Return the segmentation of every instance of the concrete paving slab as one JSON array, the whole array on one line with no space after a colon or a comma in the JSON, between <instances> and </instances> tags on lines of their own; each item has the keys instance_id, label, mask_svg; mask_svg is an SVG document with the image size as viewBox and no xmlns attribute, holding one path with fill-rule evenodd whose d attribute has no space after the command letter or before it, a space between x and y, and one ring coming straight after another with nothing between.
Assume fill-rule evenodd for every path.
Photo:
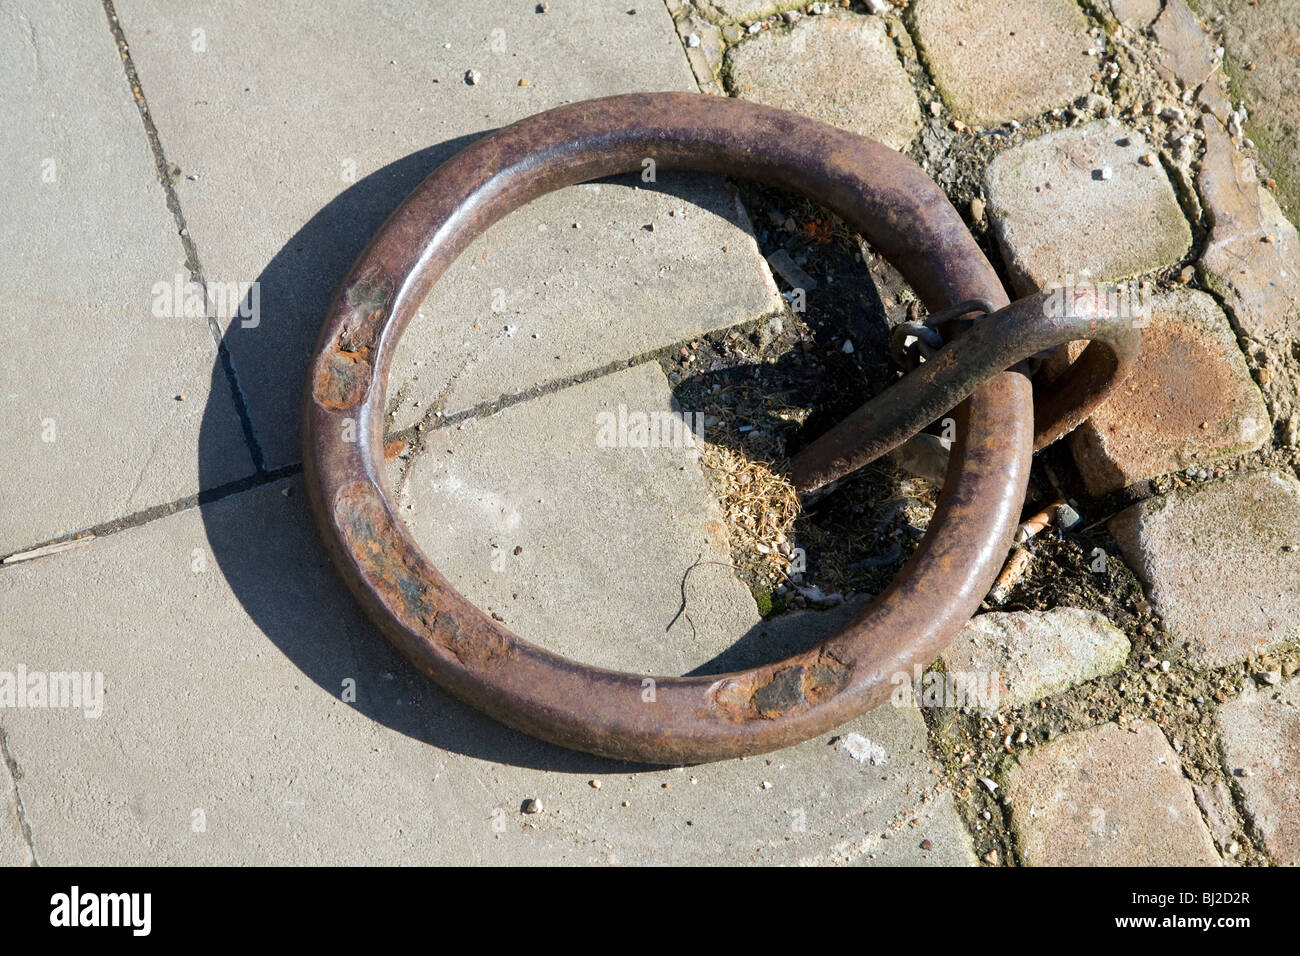
<instances>
[{"instance_id":1,"label":"concrete paving slab","mask_svg":"<svg viewBox=\"0 0 1300 956\"><path fill-rule=\"evenodd\" d=\"M442 2L412 10L334 2L266 6L242 1L197 14L158 0L122 0L117 9L169 160L182 170L175 185L207 276L225 282L259 280L261 321L253 328L230 322L227 338L269 468L298 459L297 411L305 359L335 287L364 244L402 198L436 165L483 132L566 102L622 92L697 89L673 23L662 4L621 5L555 1L544 15L534 5L496 0L476 4L470 17L462 4ZM466 357L475 361L454 401L466 404L627 357L648 341L661 345L764 312L777 300L748 232L730 217L731 201L717 181L691 186L660 182L690 214L668 243L631 245L633 233L666 211L663 195L645 188L620 204L617 189L564 191L561 199L503 221L445 277L426 312L432 320L412 323L393 373L394 392L420 372L413 362L452 345L456 350L410 388L412 402L437 395ZM546 350L510 370L502 366L500 349L472 328L477 321L488 334L508 324L540 326ZM528 308L527 323L493 313L495 289L502 289L507 310ZM538 225L554 219L550 242L539 242ZM338 20L350 23L348 43L337 42Z\"/></svg>"},{"instance_id":2,"label":"concrete paving slab","mask_svg":"<svg viewBox=\"0 0 1300 956\"><path fill-rule=\"evenodd\" d=\"M1110 119L1051 133L1000 154L987 169L988 212L1014 286L1024 296L1055 282L1108 281L1136 275L1179 261L1191 246L1192 236L1167 176L1160 164L1147 166L1140 159L1150 151L1142 135Z\"/></svg>"},{"instance_id":3,"label":"concrete paving slab","mask_svg":"<svg viewBox=\"0 0 1300 956\"><path fill-rule=\"evenodd\" d=\"M1268 470L1233 477L1147 500L1120 513L1107 523L1126 559L1146 585L1152 602L1175 641L1190 644L1188 658L1198 665L1223 666L1300 638L1300 553L1295 550L1300 537L1300 483L1291 475Z\"/></svg>"},{"instance_id":4,"label":"concrete paving slab","mask_svg":"<svg viewBox=\"0 0 1300 956\"><path fill-rule=\"evenodd\" d=\"M663 346L781 310L781 299L765 262L758 254L748 217L736 197L708 176L660 171L656 188L645 188L639 176L582 185L543 197L499 223L465 251L431 293L399 344L390 378L392 428L408 428L434 409L449 414L654 351Z\"/></svg>"},{"instance_id":5,"label":"concrete paving slab","mask_svg":"<svg viewBox=\"0 0 1300 956\"><path fill-rule=\"evenodd\" d=\"M727 532L719 509L706 484L693 431L691 410L676 408L666 378L657 363L648 363L510 407L498 415L425 432L425 449L410 465L399 490L400 512L426 554L470 600L501 615L508 627L558 653L609 668L632 661L646 674L685 673L721 654L761 620L751 593L731 572ZM637 415L656 425L655 438L667 435L679 447L638 447Z\"/></svg>"},{"instance_id":6,"label":"concrete paving slab","mask_svg":"<svg viewBox=\"0 0 1300 956\"><path fill-rule=\"evenodd\" d=\"M1224 750L1225 767L1244 796L1244 807L1255 827L1263 836L1266 849L1274 862L1289 866L1300 866L1300 679L1293 678L1277 687L1258 689L1248 680L1241 696L1220 707L1217 719Z\"/></svg>"},{"instance_id":7,"label":"concrete paving slab","mask_svg":"<svg viewBox=\"0 0 1300 956\"><path fill-rule=\"evenodd\" d=\"M199 491L198 431L206 405L212 411L210 452L215 456L203 476L208 486L243 477L253 470L225 378L212 376L217 353L204 316L179 314L158 290L186 280L182 247L156 176L154 160L102 8L95 4L59 5L26 2L9 5L0 20L0 50L10 102L0 146L0 191L6 198L6 227L0 231L0 304L5 314L0 392L0 442L6 450L5 478L0 495L0 556Z\"/></svg>"},{"instance_id":8,"label":"concrete paving slab","mask_svg":"<svg viewBox=\"0 0 1300 956\"><path fill-rule=\"evenodd\" d=\"M882 746L886 763L862 765L826 737L765 757L680 769L644 769L559 750L499 726L442 694L399 659L354 606L317 544L297 479L288 479L106 537L79 551L0 570L0 598L8 609L2 669L103 672L103 713L96 719L67 708L26 708L3 715L41 861L52 864L151 863L789 863L869 856L866 837L899 827L888 842L916 840L917 848L887 859L951 862L966 858L928 755L919 711L885 707L845 726ZM640 595L609 592L608 601L634 607ZM540 798L543 812L525 816L522 802ZM557 645L559 636L528 632L531 638ZM620 666L638 664L631 647ZM588 660L602 649L578 648ZM344 701L351 680L356 702Z\"/></svg>"}]
</instances>

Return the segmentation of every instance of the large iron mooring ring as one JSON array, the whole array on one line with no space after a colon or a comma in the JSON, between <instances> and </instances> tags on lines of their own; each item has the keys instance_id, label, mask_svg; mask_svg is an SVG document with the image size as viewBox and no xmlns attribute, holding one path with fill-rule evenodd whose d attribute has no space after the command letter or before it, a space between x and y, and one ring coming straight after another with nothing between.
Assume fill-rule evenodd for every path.
<instances>
[{"instance_id":1,"label":"large iron mooring ring","mask_svg":"<svg viewBox=\"0 0 1300 956\"><path fill-rule=\"evenodd\" d=\"M479 139L440 166L395 211L351 269L328 312L309 371L303 411L304 475L316 519L333 560L361 604L399 649L442 688L508 725L556 744L610 757L660 764L701 762L775 750L831 730L888 699L894 675L932 662L977 608L1000 568L1019 518L1035 441L1032 386L1025 374L1001 369L1061 338L1062 329L1000 345L995 333L1015 326L1014 307L979 322L893 389L921 373L941 379L911 415L921 425L890 423L895 435L862 451L863 440L879 438L880 397L815 443L794 465L802 491L814 488L895 445L962 399L948 475L927 533L895 581L844 629L809 651L751 670L723 675L655 678L649 695L646 676L588 667L534 646L497 623L457 592L421 551L389 502L382 453L387 374L399 337L434 283L462 250L502 216L546 192L588 180L638 170L648 158L661 170L696 170L753 179L799 193L837 214L899 270L931 312L970 298L1007 305L1001 283L941 190L912 162L879 143L795 114L743 101L695 94L629 94L572 104L518 122ZM1099 394L1137 347L1088 302L1080 302L1082 313L1065 338L1101 338L1085 350L1075 382ZM942 376L961 353L947 351L977 332L978 376Z\"/></svg>"}]
</instances>

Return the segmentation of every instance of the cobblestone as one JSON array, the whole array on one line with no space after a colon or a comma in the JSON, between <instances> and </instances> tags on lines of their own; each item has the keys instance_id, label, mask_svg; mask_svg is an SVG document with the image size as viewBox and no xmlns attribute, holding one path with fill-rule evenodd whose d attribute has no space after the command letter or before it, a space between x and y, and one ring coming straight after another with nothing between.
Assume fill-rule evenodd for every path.
<instances>
[{"instance_id":1,"label":"cobblestone","mask_svg":"<svg viewBox=\"0 0 1300 956\"><path fill-rule=\"evenodd\" d=\"M1267 852L1276 863L1300 867L1300 679L1292 679L1275 688L1257 689L1248 681L1242 695L1219 708L1218 723L1223 744L1226 770L1233 775L1233 785L1241 790L1245 809L1257 830L1262 834Z\"/></svg>"},{"instance_id":2,"label":"cobblestone","mask_svg":"<svg viewBox=\"0 0 1300 956\"><path fill-rule=\"evenodd\" d=\"M1174 290L1155 297L1142 332L1142 351L1125 381L1069 438L1073 454L1090 493L1100 495L1160 475L1229 458L1257 448L1271 435L1268 413L1225 316L1209 295L1187 290Z\"/></svg>"},{"instance_id":3,"label":"cobblestone","mask_svg":"<svg viewBox=\"0 0 1300 956\"><path fill-rule=\"evenodd\" d=\"M1246 659L1249 655L1300 637L1300 483L1293 476L1263 471L1228 478L1142 502L1112 518L1109 525L1127 560L1148 588L1150 599L1174 640L1189 645L1188 657L1197 664L1215 667Z\"/></svg>"},{"instance_id":4,"label":"cobblestone","mask_svg":"<svg viewBox=\"0 0 1300 956\"><path fill-rule=\"evenodd\" d=\"M1192 234L1163 168L1138 161L1149 149L1142 135L1110 119L1051 133L999 155L987 170L988 209L1003 256L1017 291L1023 296L1054 282L1109 281L1146 272L1179 261L1191 246ZM1109 180L1102 177L1106 167L1113 171Z\"/></svg>"},{"instance_id":5,"label":"cobblestone","mask_svg":"<svg viewBox=\"0 0 1300 956\"><path fill-rule=\"evenodd\" d=\"M1020 758L1006 775L1006 796L1023 863L1033 866L1181 866L1218 864L1220 859L1195 804L1190 784L1182 775L1177 755L1154 723L1143 721L1128 729L1112 724L1077 732L1040 746Z\"/></svg>"},{"instance_id":6,"label":"cobblestone","mask_svg":"<svg viewBox=\"0 0 1300 956\"><path fill-rule=\"evenodd\" d=\"M1122 668L1131 648L1123 633L1097 611L1062 607L1048 611L994 612L977 615L940 657L948 674L994 671L998 676L999 706L1013 707L1059 693L1075 685Z\"/></svg>"},{"instance_id":7,"label":"cobblestone","mask_svg":"<svg viewBox=\"0 0 1300 956\"><path fill-rule=\"evenodd\" d=\"M1300 69L1300 5L1285 2L1261 3L1248 0L1207 0L1197 5L1222 33L1228 71L1232 79L1234 96L1247 111L1246 131L1266 156L1280 185L1283 205L1292 218L1300 216L1300 99L1295 94L1295 78Z\"/></svg>"},{"instance_id":8,"label":"cobblestone","mask_svg":"<svg viewBox=\"0 0 1300 956\"><path fill-rule=\"evenodd\" d=\"M1210 287L1222 297L1242 331L1260 341L1280 336L1289 339L1300 333L1300 238L1295 227L1286 219L1270 192L1259 184L1253 161L1237 152L1223 128L1213 116L1203 115L1201 124L1206 137L1206 153L1197 182L1213 228L1199 260Z\"/></svg>"},{"instance_id":9,"label":"cobblestone","mask_svg":"<svg viewBox=\"0 0 1300 956\"><path fill-rule=\"evenodd\" d=\"M739 44L727 54L733 92L743 98L789 109L878 140L898 150L908 145L920 127L921 114L913 89L883 21L877 17L841 14L800 18L788 32L768 31Z\"/></svg>"},{"instance_id":10,"label":"cobblestone","mask_svg":"<svg viewBox=\"0 0 1300 956\"><path fill-rule=\"evenodd\" d=\"M1026 0L1012 5L989 0L920 0L915 9L915 37L945 102L957 117L970 125L986 126L1029 117L1067 104L1091 90L1091 74L1097 70L1097 59L1084 52L1094 47L1083 14L1073 0Z\"/></svg>"}]
</instances>

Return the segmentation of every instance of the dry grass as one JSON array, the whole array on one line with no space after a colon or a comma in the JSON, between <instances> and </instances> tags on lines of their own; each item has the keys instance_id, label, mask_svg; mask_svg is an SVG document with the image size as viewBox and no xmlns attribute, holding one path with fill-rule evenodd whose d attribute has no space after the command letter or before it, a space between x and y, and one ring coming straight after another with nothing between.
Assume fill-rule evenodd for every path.
<instances>
[{"instance_id":1,"label":"dry grass","mask_svg":"<svg viewBox=\"0 0 1300 956\"><path fill-rule=\"evenodd\" d=\"M786 579L791 563L789 533L800 512L799 500L789 478L770 462L751 460L742 453L706 441L702 443L701 459L709 467L730 536L733 559L760 580L774 585Z\"/></svg>"}]
</instances>

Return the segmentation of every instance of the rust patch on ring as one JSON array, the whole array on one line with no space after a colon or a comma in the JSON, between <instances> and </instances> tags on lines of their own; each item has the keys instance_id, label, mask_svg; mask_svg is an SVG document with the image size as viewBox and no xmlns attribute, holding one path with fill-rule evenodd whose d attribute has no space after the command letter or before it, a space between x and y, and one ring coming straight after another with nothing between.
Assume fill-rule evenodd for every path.
<instances>
[{"instance_id":1,"label":"rust patch on ring","mask_svg":"<svg viewBox=\"0 0 1300 956\"><path fill-rule=\"evenodd\" d=\"M373 267L352 283L344 294L343 307L346 317L337 340L318 365L313 394L317 404L336 410L357 407L363 402L369 390L373 369L372 354L382 329L394 288L393 281L377 267Z\"/></svg>"},{"instance_id":2,"label":"rust patch on ring","mask_svg":"<svg viewBox=\"0 0 1300 956\"><path fill-rule=\"evenodd\" d=\"M439 607L437 592L407 558L405 550L398 545L398 533L388 512L367 483L358 481L342 487L335 500L335 522L341 531L351 558L377 592L386 608L450 653L464 666L481 669L503 662L510 653L511 643L490 625Z\"/></svg>"},{"instance_id":3,"label":"rust patch on ring","mask_svg":"<svg viewBox=\"0 0 1300 956\"><path fill-rule=\"evenodd\" d=\"M505 663L513 649L511 642L486 623L444 611L438 612L430 626L430 636L442 647L455 656L460 663L469 668L485 670Z\"/></svg>"},{"instance_id":4,"label":"rust patch on ring","mask_svg":"<svg viewBox=\"0 0 1300 956\"><path fill-rule=\"evenodd\" d=\"M809 659L768 671L766 679L733 678L721 681L712 688L711 697L720 712L731 720L776 719L813 705L825 697L837 694L850 680L850 667L825 650L815 653Z\"/></svg>"}]
</instances>

